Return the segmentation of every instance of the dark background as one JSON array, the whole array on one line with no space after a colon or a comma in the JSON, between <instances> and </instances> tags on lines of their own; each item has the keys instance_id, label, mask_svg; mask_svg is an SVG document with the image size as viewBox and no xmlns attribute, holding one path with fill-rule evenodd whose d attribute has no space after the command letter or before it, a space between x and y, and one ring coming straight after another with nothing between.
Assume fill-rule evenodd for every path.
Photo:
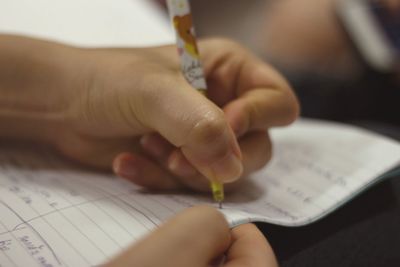
<instances>
[{"instance_id":1,"label":"dark background","mask_svg":"<svg viewBox=\"0 0 400 267\"><path fill-rule=\"evenodd\" d=\"M343 266L400 266L400 176L385 180L369 189L332 214L313 224L304 227L294 228L280 227L267 224L257 224L269 240L282 267L297 266ZM294 74L286 72L287 77L290 77L302 105L302 115L308 117L339 121L357 125L391 137L400 140L400 89L398 83L394 77L377 73L366 68L360 80L349 82L345 82L325 77L306 73Z\"/></svg>"},{"instance_id":2,"label":"dark background","mask_svg":"<svg viewBox=\"0 0 400 267\"><path fill-rule=\"evenodd\" d=\"M340 209L322 220L308 226L296 228L281 227L267 224L257 224L267 237L276 254L281 266L343 266L399 266L400 260L400 179L392 179L383 182L369 190Z\"/></svg>"}]
</instances>

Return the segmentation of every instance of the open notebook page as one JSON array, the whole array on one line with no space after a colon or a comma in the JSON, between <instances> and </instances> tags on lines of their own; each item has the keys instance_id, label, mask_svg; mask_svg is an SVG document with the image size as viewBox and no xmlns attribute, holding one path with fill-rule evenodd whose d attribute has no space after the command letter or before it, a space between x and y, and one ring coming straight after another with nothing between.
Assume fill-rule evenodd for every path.
<instances>
[{"instance_id":1,"label":"open notebook page","mask_svg":"<svg viewBox=\"0 0 400 267\"><path fill-rule=\"evenodd\" d=\"M153 194L144 192L134 185L110 175L82 170L44 150L2 145L0 151L0 266L96 266L107 260L182 209L197 204L211 203L211 196L165 194ZM400 146L395 142L360 129L317 121L301 120L290 127L272 131L275 153L271 163L250 178L248 182L235 193L228 196L223 211L232 225L255 220L290 226L306 224L319 218L333 210L376 181L380 175L396 166L400 161Z\"/></svg>"},{"instance_id":2,"label":"open notebook page","mask_svg":"<svg viewBox=\"0 0 400 267\"><path fill-rule=\"evenodd\" d=\"M269 165L253 175L247 189L243 189L244 193L238 192L223 205L228 209L236 209L240 206L240 212L229 212L227 216L229 217L232 225L239 224L250 221L262 221L285 226L299 226L311 223L330 213L370 186L389 176L388 172L400 166L400 144L393 140L357 127L336 123L332 123L316 120L309 120L303 119L288 128L274 129L271 134L274 146L274 156ZM250 214L244 219L243 210Z\"/></svg>"}]
</instances>

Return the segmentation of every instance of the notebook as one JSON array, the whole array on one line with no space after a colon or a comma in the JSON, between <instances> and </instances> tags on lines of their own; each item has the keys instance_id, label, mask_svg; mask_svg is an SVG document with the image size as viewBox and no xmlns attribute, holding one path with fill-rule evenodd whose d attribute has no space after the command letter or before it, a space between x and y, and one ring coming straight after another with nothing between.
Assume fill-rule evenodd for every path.
<instances>
[{"instance_id":1,"label":"notebook","mask_svg":"<svg viewBox=\"0 0 400 267\"><path fill-rule=\"evenodd\" d=\"M199 204L215 205L209 195L151 193L113 175L82 169L49 151L41 148L32 149L22 146L1 144L0 152L0 266L97 266L106 261L178 212L188 207ZM227 196L222 211L232 227L246 222L259 221L291 227L309 224L327 215L370 186L397 173L395 168L400 162L400 145L393 140L353 126L314 120L301 119L289 127L274 129L270 133L274 144L274 156L268 165L250 177L242 188Z\"/></svg>"}]
</instances>

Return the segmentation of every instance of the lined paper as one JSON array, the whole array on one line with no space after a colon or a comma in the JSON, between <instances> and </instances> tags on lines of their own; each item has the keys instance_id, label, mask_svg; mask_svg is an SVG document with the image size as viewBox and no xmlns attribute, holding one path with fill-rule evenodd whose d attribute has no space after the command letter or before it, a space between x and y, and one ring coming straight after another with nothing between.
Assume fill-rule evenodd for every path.
<instances>
[{"instance_id":1,"label":"lined paper","mask_svg":"<svg viewBox=\"0 0 400 267\"><path fill-rule=\"evenodd\" d=\"M97 266L103 263L178 212L190 206L207 203L214 206L209 195L157 194L146 192L137 186L108 174L84 170L43 149L20 148L3 145L0 149L0 266ZM354 127L318 121L300 120L291 127L273 130L271 134L274 145L274 157L269 165L255 174L236 192L227 196L223 212L232 226L251 221L262 221L289 226L303 225L319 219L335 209L378 180L381 175L400 163L400 146L394 141Z\"/></svg>"},{"instance_id":2,"label":"lined paper","mask_svg":"<svg viewBox=\"0 0 400 267\"><path fill-rule=\"evenodd\" d=\"M10 260L12 264L4 266L95 266L105 261L155 227L177 211L170 209L155 196L151 196L136 194L137 189L130 184L112 177L107 177L102 175L69 170L64 168L46 156L47 161L43 166L42 158L35 158L33 153L26 153L20 158L20 152L8 151L1 157L2 167L0 181L0 250L3 257Z\"/></svg>"},{"instance_id":3,"label":"lined paper","mask_svg":"<svg viewBox=\"0 0 400 267\"><path fill-rule=\"evenodd\" d=\"M393 140L373 133L360 128L337 123L332 123L315 120L302 119L289 128L277 129L272 131L271 135L274 143L274 156L269 165L251 177L252 184L248 183L248 188L243 189L245 195L239 192L231 196L229 200L234 203L224 204L231 209L240 209L239 214L230 215L231 224L234 225L256 220L287 226L299 226L311 223L325 216L339 207L367 188L385 178L384 174L400 164L400 144ZM243 211L249 213L247 217L243 215Z\"/></svg>"}]
</instances>

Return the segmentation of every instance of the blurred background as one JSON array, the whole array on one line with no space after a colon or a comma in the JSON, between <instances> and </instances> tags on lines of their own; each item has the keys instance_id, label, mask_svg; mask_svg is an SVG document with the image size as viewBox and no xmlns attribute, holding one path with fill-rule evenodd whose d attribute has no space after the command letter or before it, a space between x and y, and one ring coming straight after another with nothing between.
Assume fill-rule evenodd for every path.
<instances>
[{"instance_id":1,"label":"blurred background","mask_svg":"<svg viewBox=\"0 0 400 267\"><path fill-rule=\"evenodd\" d=\"M365 27L348 34L353 23L344 23L343 16L339 10L357 10L347 4L364 4L363 10L368 10L377 5L383 6L386 11L380 13L368 12L383 21L380 34L392 33L394 47L400 51L400 0L195 0L191 0L196 29L198 37L224 36L234 39L246 46L256 54L282 72L289 80L300 99L303 116L343 121L365 126L399 138L400 108L398 101L400 97L400 69L387 71L378 70L367 61L364 54L360 52L360 45L372 43L370 39L374 34L364 30L372 27ZM0 0L0 32L28 35L55 40L79 46L139 46L169 44L175 41L165 8L165 0L57 0ZM389 56L397 65L400 61L396 53L389 53ZM357 43L354 32L363 32L362 41ZM352 13L346 17L361 21L357 16Z\"/></svg>"},{"instance_id":2,"label":"blurred background","mask_svg":"<svg viewBox=\"0 0 400 267\"><path fill-rule=\"evenodd\" d=\"M197 34L201 37L218 36L225 36L239 41L286 75L300 99L303 116L343 121L365 126L400 139L400 107L398 103L400 99L400 92L398 75L375 70L368 65L358 51L338 15L338 7L341 0L251 0L191 0ZM393 9L396 16L400 0L382 0L381 5L387 5L387 9Z\"/></svg>"}]
</instances>

